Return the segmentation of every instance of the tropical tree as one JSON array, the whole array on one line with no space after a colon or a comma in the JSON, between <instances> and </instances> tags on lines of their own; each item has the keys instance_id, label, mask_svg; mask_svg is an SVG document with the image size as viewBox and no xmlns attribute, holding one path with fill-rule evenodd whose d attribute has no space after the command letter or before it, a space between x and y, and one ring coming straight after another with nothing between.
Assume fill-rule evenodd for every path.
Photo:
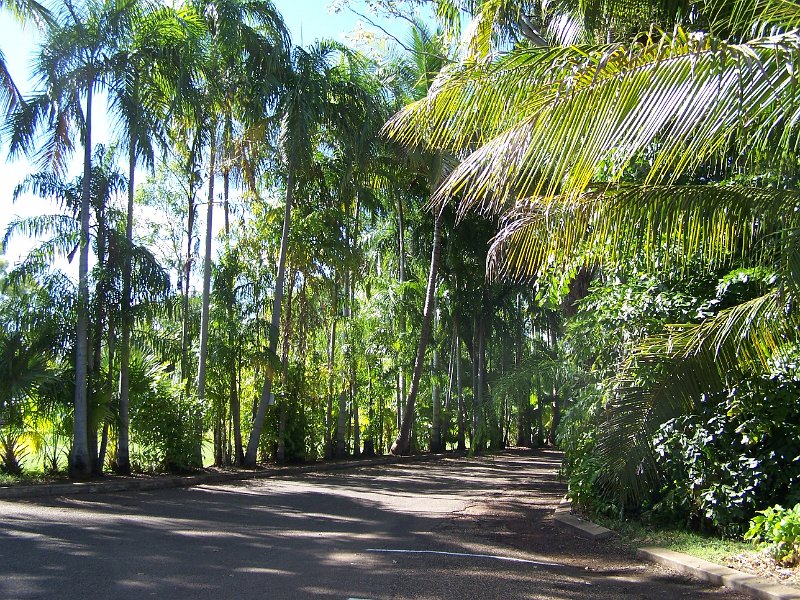
<instances>
[{"instance_id":1,"label":"tropical tree","mask_svg":"<svg viewBox=\"0 0 800 600\"><path fill-rule=\"evenodd\" d=\"M128 195L126 225L126 240L128 248L133 247L133 222L136 166L142 161L152 169L155 159L153 140L163 142L165 135L164 124L170 109L181 94L181 82L191 80L188 72L197 38L202 31L202 22L186 9L176 11L165 7L131 5L131 26L118 41L113 64L114 70L109 89L112 110L117 119L118 128L128 147ZM129 445L129 368L132 318L131 309L131 273L133 256L131 254L122 269L120 376L119 403L119 422L116 468L120 473L130 472Z\"/></svg>"},{"instance_id":2,"label":"tropical tree","mask_svg":"<svg viewBox=\"0 0 800 600\"><path fill-rule=\"evenodd\" d=\"M430 267L428 272L421 330L408 394L403 403L403 414L401 419L398 409L399 430L397 438L391 448L392 454L407 454L410 450L411 434L415 411L416 400L425 359L425 354L431 330L441 245L442 212L440 208L434 211L434 223ZM410 92L417 97L427 93L436 75L442 68L446 60L446 50L443 46L440 32L435 34L419 22L412 27L409 43L410 47L410 60L406 63L409 80L414 82ZM441 152L426 156L431 189L436 189L444 172L443 158Z\"/></svg>"},{"instance_id":3,"label":"tropical tree","mask_svg":"<svg viewBox=\"0 0 800 600\"><path fill-rule=\"evenodd\" d=\"M87 432L87 389L89 294L88 285L92 150L93 93L106 85L115 42L126 30L130 0L118 2L89 2L80 6L65 3L59 6L49 22L35 68L39 89L33 97L20 106L12 117L10 150L12 155L19 152L32 153L38 132L44 129L48 135L36 156L39 166L58 172L63 171L66 159L73 147L73 137L79 132L83 147L83 170L80 218L80 230L76 340L76 373L73 447L70 459L70 473L76 477L86 477L91 471Z\"/></svg>"},{"instance_id":4,"label":"tropical tree","mask_svg":"<svg viewBox=\"0 0 800 600\"><path fill-rule=\"evenodd\" d=\"M276 111L281 118L279 136L282 164L285 175L285 200L283 225L275 283L268 352L270 357L276 357L280 326L292 208L298 171L307 166L312 158L318 130L327 125L335 128L343 106L354 100L349 86L336 87L338 66L333 60L338 56L347 55L350 51L340 45L330 42L321 42L307 50L298 47L293 51L291 69L283 84ZM262 427L271 395L272 375L267 372L250 436L244 462L245 466L254 466Z\"/></svg>"},{"instance_id":5,"label":"tropical tree","mask_svg":"<svg viewBox=\"0 0 800 600\"><path fill-rule=\"evenodd\" d=\"M265 122L278 83L283 76L288 34L280 15L269 0L225 0L198 3L195 10L206 19L207 41L201 69L202 77L196 126L205 133L208 141L209 155L208 185L199 362L198 373L198 399L203 402L205 394L210 306L212 224L214 200L214 184L217 173L217 160L220 114L228 132L234 114L240 114L247 119L261 123Z\"/></svg>"}]
</instances>

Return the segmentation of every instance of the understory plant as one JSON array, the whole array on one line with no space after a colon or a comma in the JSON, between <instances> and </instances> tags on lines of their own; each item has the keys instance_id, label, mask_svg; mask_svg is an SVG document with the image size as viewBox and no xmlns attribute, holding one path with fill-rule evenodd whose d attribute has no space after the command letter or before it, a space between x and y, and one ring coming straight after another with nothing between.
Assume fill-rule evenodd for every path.
<instances>
[{"instance_id":1,"label":"understory plant","mask_svg":"<svg viewBox=\"0 0 800 600\"><path fill-rule=\"evenodd\" d=\"M766 376L745 378L737 385L718 395L704 397L693 413L672 419L663 424L653 439L653 448L663 484L649 510L652 517L675 523L684 523L693 529L708 530L728 535L741 535L755 512L777 502L793 504L800 500L800 407L796 399L800 396L800 383L793 373L783 371Z\"/></svg>"},{"instance_id":2,"label":"understory plant","mask_svg":"<svg viewBox=\"0 0 800 600\"><path fill-rule=\"evenodd\" d=\"M800 502L792 508L785 509L779 504L761 511L750 521L750 527L744 537L755 542L767 542L773 558L782 564L789 566L796 565L800 559Z\"/></svg>"}]
</instances>

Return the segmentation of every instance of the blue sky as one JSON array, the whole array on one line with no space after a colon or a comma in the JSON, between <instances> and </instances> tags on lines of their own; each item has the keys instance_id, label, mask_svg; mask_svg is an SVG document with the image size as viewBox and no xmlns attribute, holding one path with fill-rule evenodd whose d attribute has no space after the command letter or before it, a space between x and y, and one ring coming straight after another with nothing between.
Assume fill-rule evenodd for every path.
<instances>
[{"instance_id":1,"label":"blue sky","mask_svg":"<svg viewBox=\"0 0 800 600\"><path fill-rule=\"evenodd\" d=\"M348 35L358 29L360 18L346 8L335 14L328 8L332 0L272 0L282 14L296 45L307 45L320 38L328 38L344 42L348 40ZM31 165L23 158L10 162L6 160L7 150L5 146L0 145L0 236L4 234L8 224L13 218L55 212L55 208L46 201L34 197L22 198L15 203L11 202L13 190L26 174L33 172ZM36 48L36 33L33 28L23 29L4 12L0 10L0 47L5 55L7 67L24 94L30 92L33 86L27 76ZM98 99L95 108L96 119L93 143L109 143L109 135L102 104L104 100ZM32 242L15 237L5 258L13 264L31 247ZM402 40L407 35L408 24L402 20L393 22L380 21L381 26ZM353 0L349 3L360 13L368 14L365 0ZM69 177L80 174L79 150ZM369 24L361 24L368 30L373 29Z\"/></svg>"}]
</instances>

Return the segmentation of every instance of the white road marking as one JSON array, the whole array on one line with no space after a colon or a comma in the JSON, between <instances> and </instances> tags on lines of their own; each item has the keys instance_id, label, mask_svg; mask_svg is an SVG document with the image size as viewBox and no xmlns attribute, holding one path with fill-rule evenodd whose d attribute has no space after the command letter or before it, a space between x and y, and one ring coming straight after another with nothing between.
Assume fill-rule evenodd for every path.
<instances>
[{"instance_id":1,"label":"white road marking","mask_svg":"<svg viewBox=\"0 0 800 600\"><path fill-rule=\"evenodd\" d=\"M502 561L529 564L540 566L557 567L566 567L566 565L555 563L510 557L484 554L464 553L444 551L424 550L392 549L384 549L368 548L365 552L386 553L421 554L429 554L461 557L482 558L487 558Z\"/></svg>"}]
</instances>

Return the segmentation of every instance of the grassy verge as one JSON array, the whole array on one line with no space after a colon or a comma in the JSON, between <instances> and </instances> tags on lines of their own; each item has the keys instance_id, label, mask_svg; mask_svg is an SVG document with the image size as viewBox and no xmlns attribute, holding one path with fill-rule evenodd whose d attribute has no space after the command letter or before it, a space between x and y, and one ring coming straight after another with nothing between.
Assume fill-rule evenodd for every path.
<instances>
[{"instance_id":1,"label":"grassy verge","mask_svg":"<svg viewBox=\"0 0 800 600\"><path fill-rule=\"evenodd\" d=\"M621 543L632 549L645 546L656 546L683 553L723 565L727 559L735 555L754 551L755 547L751 544L741 541L727 539L676 529L659 528L634 521L622 520L599 517L593 517L593 521L614 531L619 534Z\"/></svg>"},{"instance_id":2,"label":"grassy verge","mask_svg":"<svg viewBox=\"0 0 800 600\"><path fill-rule=\"evenodd\" d=\"M46 475L42 473L32 472L25 472L20 475L11 475L0 472L0 486L29 485L65 482L68 481L67 475L61 476Z\"/></svg>"}]
</instances>

